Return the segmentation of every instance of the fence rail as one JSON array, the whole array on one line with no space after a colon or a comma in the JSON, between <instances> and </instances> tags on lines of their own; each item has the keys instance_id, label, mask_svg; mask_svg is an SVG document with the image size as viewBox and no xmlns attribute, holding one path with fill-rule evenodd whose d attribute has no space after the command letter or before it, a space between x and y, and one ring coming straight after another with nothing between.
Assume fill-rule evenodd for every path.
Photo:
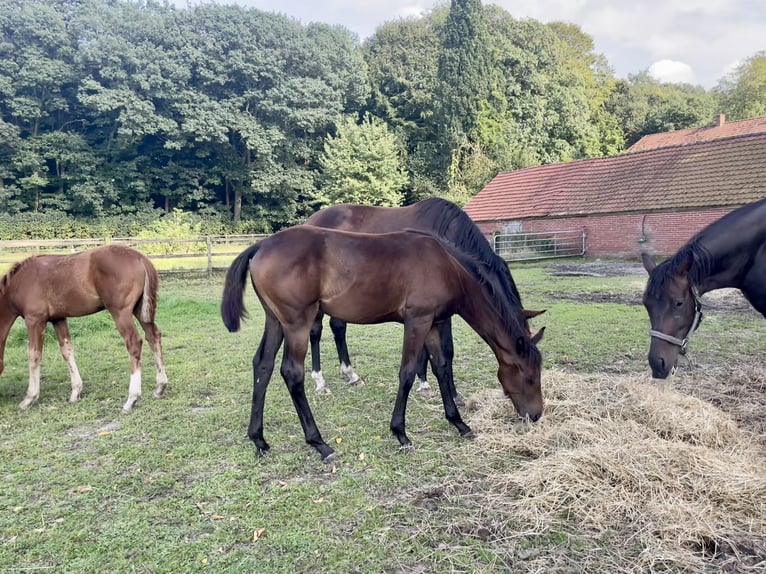
<instances>
[{"instance_id":1,"label":"fence rail","mask_svg":"<svg viewBox=\"0 0 766 574\"><path fill-rule=\"evenodd\" d=\"M12 264L32 255L45 254L66 254L108 244L121 244L130 246L144 253L154 261L160 274L179 273L206 273L210 275L216 271L226 270L232 259L249 245L268 236L264 234L249 235L207 236L183 239L157 239L111 238L50 240L18 240L0 241L0 273Z\"/></svg>"},{"instance_id":2,"label":"fence rail","mask_svg":"<svg viewBox=\"0 0 766 574\"><path fill-rule=\"evenodd\" d=\"M501 234L493 236L493 247L495 252L507 261L523 261L565 257L584 256L586 247L586 231L572 230L563 230L550 232Z\"/></svg>"}]
</instances>

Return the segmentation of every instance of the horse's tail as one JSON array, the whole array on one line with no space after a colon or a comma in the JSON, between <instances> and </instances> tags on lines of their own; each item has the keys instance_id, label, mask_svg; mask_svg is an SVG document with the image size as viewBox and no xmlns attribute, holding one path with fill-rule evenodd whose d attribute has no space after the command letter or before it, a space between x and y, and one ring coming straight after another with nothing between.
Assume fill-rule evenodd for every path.
<instances>
[{"instance_id":1,"label":"horse's tail","mask_svg":"<svg viewBox=\"0 0 766 574\"><path fill-rule=\"evenodd\" d=\"M260 247L260 243L256 243L248 248L235 258L228 270L226 276L221 307L221 313L224 324L231 333L239 330L241 319L248 317L243 300L245 279L247 275L250 261L255 255Z\"/></svg>"},{"instance_id":2,"label":"horse's tail","mask_svg":"<svg viewBox=\"0 0 766 574\"><path fill-rule=\"evenodd\" d=\"M140 316L141 321L148 323L154 322L158 301L159 279L158 274L155 267L147 257L143 257L144 275L144 286L141 303Z\"/></svg>"}]
</instances>

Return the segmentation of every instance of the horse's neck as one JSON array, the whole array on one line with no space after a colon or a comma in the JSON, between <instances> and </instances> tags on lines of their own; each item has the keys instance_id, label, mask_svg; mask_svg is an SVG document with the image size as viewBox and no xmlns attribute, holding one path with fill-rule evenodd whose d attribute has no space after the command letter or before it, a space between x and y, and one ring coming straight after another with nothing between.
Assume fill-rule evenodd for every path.
<instances>
[{"instance_id":1,"label":"horse's neck","mask_svg":"<svg viewBox=\"0 0 766 574\"><path fill-rule=\"evenodd\" d=\"M762 223L766 215L766 203L740 215L733 220L728 220L710 228L696 239L697 246L707 254L705 264L699 264L696 257L691 275L701 293L727 287L740 288L743 279L750 269L757 250L766 240L766 226Z\"/></svg>"},{"instance_id":2,"label":"horse's neck","mask_svg":"<svg viewBox=\"0 0 766 574\"><path fill-rule=\"evenodd\" d=\"M509 333L503 321L490 302L485 300L486 296L466 295L463 305L458 313L466 322L491 348L500 363L508 363L508 356L513 354L516 336L520 336L521 332L515 334Z\"/></svg>"}]
</instances>

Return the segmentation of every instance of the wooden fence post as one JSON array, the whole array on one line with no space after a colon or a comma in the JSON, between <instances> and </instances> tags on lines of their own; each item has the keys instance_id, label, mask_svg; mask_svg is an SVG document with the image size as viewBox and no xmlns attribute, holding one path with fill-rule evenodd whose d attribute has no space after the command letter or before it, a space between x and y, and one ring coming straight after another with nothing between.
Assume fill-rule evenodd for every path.
<instances>
[{"instance_id":1,"label":"wooden fence post","mask_svg":"<svg viewBox=\"0 0 766 574\"><path fill-rule=\"evenodd\" d=\"M207 265L207 272L208 278L212 277L213 266L212 255L212 240L210 236L206 236Z\"/></svg>"}]
</instances>

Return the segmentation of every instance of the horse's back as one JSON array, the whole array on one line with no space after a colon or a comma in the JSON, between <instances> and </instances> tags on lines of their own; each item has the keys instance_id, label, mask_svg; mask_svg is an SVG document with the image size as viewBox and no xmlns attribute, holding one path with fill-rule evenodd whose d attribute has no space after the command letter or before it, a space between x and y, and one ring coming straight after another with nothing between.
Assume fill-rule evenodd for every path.
<instances>
[{"instance_id":1,"label":"horse's back","mask_svg":"<svg viewBox=\"0 0 766 574\"><path fill-rule=\"evenodd\" d=\"M407 227L413 227L411 214L413 206L405 207L394 207L372 206L356 204L336 204L316 212L306 220L305 224L317 227L366 233L384 233L403 230Z\"/></svg>"},{"instance_id":2,"label":"horse's back","mask_svg":"<svg viewBox=\"0 0 766 574\"><path fill-rule=\"evenodd\" d=\"M416 304L420 297L450 299L449 292L459 289L455 262L432 236L405 232L394 232L386 234L368 234L335 230L304 225L286 229L262 241L260 249L251 261L251 275L258 293L283 322L291 320L281 310L304 305L317 304L334 317L355 323L371 323L396 319L407 304Z\"/></svg>"},{"instance_id":3,"label":"horse's back","mask_svg":"<svg viewBox=\"0 0 766 574\"><path fill-rule=\"evenodd\" d=\"M156 291L157 279L156 272L146 256L128 247L114 244L67 255L41 255L31 257L21 263L9 282L10 296L15 305L24 315L47 316L54 319L87 315L115 305L119 306L134 305L143 294L147 281Z\"/></svg>"}]
</instances>

